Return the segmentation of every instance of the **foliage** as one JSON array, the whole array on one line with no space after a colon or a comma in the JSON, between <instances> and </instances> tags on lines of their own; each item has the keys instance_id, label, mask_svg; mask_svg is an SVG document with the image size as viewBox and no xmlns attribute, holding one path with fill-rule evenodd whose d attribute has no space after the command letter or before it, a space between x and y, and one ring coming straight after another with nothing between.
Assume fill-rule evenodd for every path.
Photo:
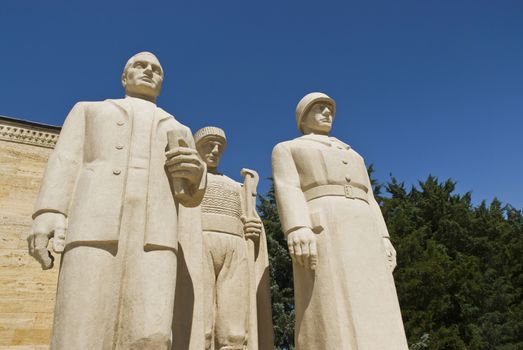
<instances>
[{"instance_id":1,"label":"foliage","mask_svg":"<svg viewBox=\"0 0 523 350\"><path fill-rule=\"evenodd\" d=\"M483 202L476 206L471 203L471 193L455 194L455 182L451 180L441 182L430 176L416 186L409 189L393 178L384 186L374 182L374 192L380 204L394 245L398 255L398 265L394 274L406 331L411 349L428 349L441 350L451 349L492 350L523 349L523 217L522 212L495 199L489 204ZM277 349L292 349L294 315L292 269L275 204L273 187L258 206L267 231L271 268L273 308L273 317Z\"/></svg>"},{"instance_id":2,"label":"foliage","mask_svg":"<svg viewBox=\"0 0 523 350\"><path fill-rule=\"evenodd\" d=\"M274 188L272 185L270 190L266 197L260 196L260 204L258 207L266 232L269 255L273 320L275 343L275 349L294 349L294 306L293 285L292 266L290 257L287 251L287 245L282 232L274 195Z\"/></svg>"}]
</instances>

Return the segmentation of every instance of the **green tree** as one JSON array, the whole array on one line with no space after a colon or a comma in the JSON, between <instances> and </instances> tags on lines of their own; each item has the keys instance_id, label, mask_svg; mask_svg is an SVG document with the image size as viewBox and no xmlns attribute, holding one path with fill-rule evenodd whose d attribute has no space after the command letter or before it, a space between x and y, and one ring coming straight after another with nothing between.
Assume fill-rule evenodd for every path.
<instances>
[{"instance_id":1,"label":"green tree","mask_svg":"<svg viewBox=\"0 0 523 350\"><path fill-rule=\"evenodd\" d=\"M276 349L294 349L294 322L295 318L293 288L293 280L291 260L287 250L287 245L282 232L274 195L274 188L272 185L266 196L260 196L260 203L258 210L263 221L266 232L269 255L272 303L273 323Z\"/></svg>"},{"instance_id":2,"label":"green tree","mask_svg":"<svg viewBox=\"0 0 523 350\"><path fill-rule=\"evenodd\" d=\"M488 207L484 202L475 208L472 204L470 192L463 195L454 194L455 184L452 180L441 182L430 175L424 182L408 190L393 178L385 187L389 196L384 198L382 210L398 254L398 267L394 274L409 343L413 343L424 334L429 334L428 343L430 349L517 349L522 347L521 310L522 301L521 274L521 247L523 240L522 219L521 212L503 205L496 198Z\"/></svg>"}]
</instances>

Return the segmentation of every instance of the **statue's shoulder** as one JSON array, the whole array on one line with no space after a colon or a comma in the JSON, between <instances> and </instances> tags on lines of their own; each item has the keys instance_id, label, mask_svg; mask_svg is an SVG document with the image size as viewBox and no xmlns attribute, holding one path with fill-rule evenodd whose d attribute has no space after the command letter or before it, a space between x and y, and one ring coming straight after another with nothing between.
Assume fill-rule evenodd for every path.
<instances>
[{"instance_id":1,"label":"statue's shoulder","mask_svg":"<svg viewBox=\"0 0 523 350\"><path fill-rule=\"evenodd\" d=\"M105 99L107 100L97 101L88 101L82 102L87 109L92 110L96 110L119 109L125 111L129 110L129 107L125 99Z\"/></svg>"},{"instance_id":2,"label":"statue's shoulder","mask_svg":"<svg viewBox=\"0 0 523 350\"><path fill-rule=\"evenodd\" d=\"M164 120L170 125L174 128L178 128L183 129L187 132L192 134L190 128L187 126L178 121L174 115L166 111L160 107L157 107L158 111L160 115L160 119Z\"/></svg>"},{"instance_id":3,"label":"statue's shoulder","mask_svg":"<svg viewBox=\"0 0 523 350\"><path fill-rule=\"evenodd\" d=\"M325 145L325 143L318 139L310 135L303 135L301 136L296 138L292 140L288 141L288 147L295 148L315 148L320 147Z\"/></svg>"},{"instance_id":4,"label":"statue's shoulder","mask_svg":"<svg viewBox=\"0 0 523 350\"><path fill-rule=\"evenodd\" d=\"M224 174L222 175L225 181L231 185L233 187L240 189L243 185L237 181Z\"/></svg>"},{"instance_id":5,"label":"statue's shoulder","mask_svg":"<svg viewBox=\"0 0 523 350\"><path fill-rule=\"evenodd\" d=\"M240 186L241 186L241 184L233 179L222 173L209 173L211 172L207 173L208 177L208 181L217 182L227 183L234 184Z\"/></svg>"},{"instance_id":6,"label":"statue's shoulder","mask_svg":"<svg viewBox=\"0 0 523 350\"><path fill-rule=\"evenodd\" d=\"M98 110L104 106L105 106L106 109L108 105L108 101L77 101L71 109L69 116L71 118L80 118L80 117L90 113L90 112L94 110L94 111Z\"/></svg>"},{"instance_id":7,"label":"statue's shoulder","mask_svg":"<svg viewBox=\"0 0 523 350\"><path fill-rule=\"evenodd\" d=\"M167 119L172 120L177 122L175 117L170 113L166 111L162 108L157 106L157 110L159 114L163 117Z\"/></svg>"},{"instance_id":8,"label":"statue's shoulder","mask_svg":"<svg viewBox=\"0 0 523 350\"><path fill-rule=\"evenodd\" d=\"M300 137L297 138L280 142L274 146L274 150L279 149L283 149L287 148L288 149L298 145L302 143L301 142Z\"/></svg>"},{"instance_id":9,"label":"statue's shoulder","mask_svg":"<svg viewBox=\"0 0 523 350\"><path fill-rule=\"evenodd\" d=\"M242 184L229 177L226 175L219 173L220 174L207 173L207 187L211 192L214 187L215 193L217 189L219 192L225 190L235 192L241 192Z\"/></svg>"}]
</instances>

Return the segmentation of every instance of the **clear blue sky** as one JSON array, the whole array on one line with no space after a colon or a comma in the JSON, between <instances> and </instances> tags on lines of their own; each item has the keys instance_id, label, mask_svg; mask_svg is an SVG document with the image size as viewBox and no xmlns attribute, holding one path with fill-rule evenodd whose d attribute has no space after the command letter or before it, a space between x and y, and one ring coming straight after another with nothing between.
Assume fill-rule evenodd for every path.
<instances>
[{"instance_id":1,"label":"clear blue sky","mask_svg":"<svg viewBox=\"0 0 523 350\"><path fill-rule=\"evenodd\" d=\"M377 178L384 182L392 175L410 185L432 174L441 179L454 178L459 192L473 191L474 202L495 197L523 209L523 0L413 1L206 1L3 1L0 13L0 32L2 77L0 88L0 115L60 125L75 101L122 97L120 75L127 58L139 51L148 50L157 54L166 72L160 105L195 131L202 126L217 125L227 130L229 144L221 168L224 173L239 180L241 167L255 168L263 179L271 175L270 158L272 148L276 143L298 136L294 118L294 106L305 93L321 90L335 98L338 105L333 134L353 146L370 163L375 165ZM259 193L267 192L269 181L260 183Z\"/></svg>"}]
</instances>

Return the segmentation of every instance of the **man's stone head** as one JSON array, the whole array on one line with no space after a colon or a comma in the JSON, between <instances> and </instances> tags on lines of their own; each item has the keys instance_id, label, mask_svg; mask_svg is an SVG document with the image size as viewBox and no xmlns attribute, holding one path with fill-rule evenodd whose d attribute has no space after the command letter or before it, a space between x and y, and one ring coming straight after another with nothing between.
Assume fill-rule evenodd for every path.
<instances>
[{"instance_id":1,"label":"man's stone head","mask_svg":"<svg viewBox=\"0 0 523 350\"><path fill-rule=\"evenodd\" d=\"M217 127L212 126L208 126L198 130L194 135L196 147L202 159L207 165L209 169L216 169L227 144L226 136L223 130Z\"/></svg>"},{"instance_id":2,"label":"man's stone head","mask_svg":"<svg viewBox=\"0 0 523 350\"><path fill-rule=\"evenodd\" d=\"M314 92L308 94L301 99L296 108L296 120L298 128L302 133L307 134L313 133L318 134L329 134L331 130L336 108L335 101L326 94L318 92Z\"/></svg>"},{"instance_id":3,"label":"man's stone head","mask_svg":"<svg viewBox=\"0 0 523 350\"><path fill-rule=\"evenodd\" d=\"M161 90L164 75L163 70L159 61L155 55L149 52L140 52L131 57L126 64L122 76L122 84L126 90L126 95L143 98L150 100L155 101Z\"/></svg>"}]
</instances>

